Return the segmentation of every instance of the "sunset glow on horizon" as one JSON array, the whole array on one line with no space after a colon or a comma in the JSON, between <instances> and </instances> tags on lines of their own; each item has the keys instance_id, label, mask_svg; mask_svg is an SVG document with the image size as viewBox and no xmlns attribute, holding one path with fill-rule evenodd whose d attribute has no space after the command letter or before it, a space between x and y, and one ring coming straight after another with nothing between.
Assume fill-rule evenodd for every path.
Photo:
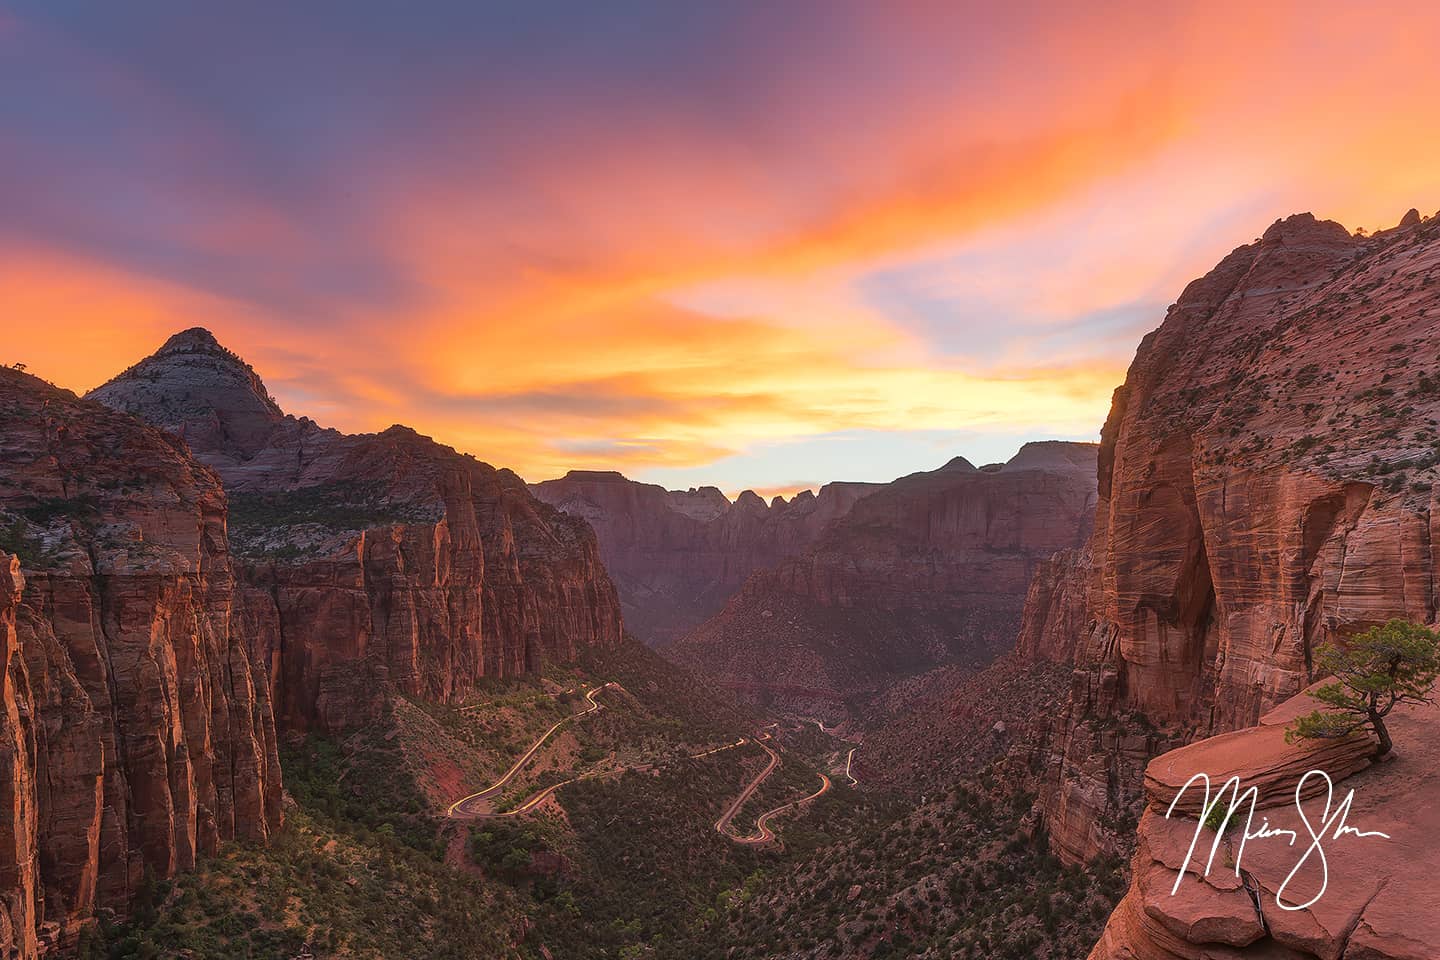
<instances>
[{"instance_id":1,"label":"sunset glow on horizon","mask_svg":"<svg viewBox=\"0 0 1440 960\"><path fill-rule=\"evenodd\" d=\"M1440 207L1440 128L1434 121L1440 11L1428 5L1278 4L1049 4L465 4L423 18L396 5L261 5L227 17L177 2L66 13L66 4L0 1L0 293L5 319L1 359L80 392L100 384L186 327L204 326L254 366L286 411L354 432L401 423L537 481L578 469L613 469L664 485L789 492L835 479L886 480L963 455L977 464L1007 458L1027 439L1094 439L1137 344L1189 281L1282 216L1304 211L1370 231Z\"/></svg>"}]
</instances>

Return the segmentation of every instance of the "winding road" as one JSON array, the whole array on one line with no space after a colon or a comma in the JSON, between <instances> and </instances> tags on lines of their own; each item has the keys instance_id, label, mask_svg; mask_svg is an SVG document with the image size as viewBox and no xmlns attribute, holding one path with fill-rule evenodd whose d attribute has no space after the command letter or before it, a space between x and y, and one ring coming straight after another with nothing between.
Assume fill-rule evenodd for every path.
<instances>
[{"instance_id":1,"label":"winding road","mask_svg":"<svg viewBox=\"0 0 1440 960\"><path fill-rule=\"evenodd\" d=\"M545 787L509 811L490 810L491 803L535 756L540 749L560 727L573 720L593 713L603 708L595 697L608 688L622 689L618 683L610 682L585 692L588 709L563 718L547 729L515 763L491 786L455 801L446 811L447 817L454 819L487 819L520 816L533 810L567 785L585 780L618 775L632 769L650 769L651 765L588 772ZM714 825L717 832L735 842L752 845L773 842L776 837L768 825L775 816L816 799L831 789L832 783L828 776L820 773L821 785L816 792L765 812L756 819L756 832L739 837L730 830L732 822L745 804L780 764L780 755L765 742L773 737L769 731L778 725L772 723L762 735L754 740L770 757L767 765L730 804ZM689 755L688 759L697 759L740 747L753 740L743 735L734 742ZM854 753L853 748L847 758L846 773L852 784L857 783L849 771Z\"/></svg>"},{"instance_id":2,"label":"winding road","mask_svg":"<svg viewBox=\"0 0 1440 960\"><path fill-rule=\"evenodd\" d=\"M550 737L561 727L572 720L592 714L603 707L595 698L602 691L619 685L611 682L586 692L585 698L590 704L589 708L581 712L564 717L549 728L512 766L503 776L488 788L455 801L447 810L446 815L451 818L468 819L495 815L488 810L477 809L480 805L485 804L501 793L518 772L523 769ZM555 784L514 812L523 812L531 808L563 784Z\"/></svg>"},{"instance_id":3,"label":"winding road","mask_svg":"<svg viewBox=\"0 0 1440 960\"><path fill-rule=\"evenodd\" d=\"M763 742L757 741L770 757L768 764L743 790L723 813L714 825L717 832L724 836L741 843L763 842L763 832L759 835L761 839L757 840L746 837L737 837L729 829L731 823L742 807L760 786L778 766L780 761L779 754ZM764 738L768 739L769 733Z\"/></svg>"},{"instance_id":4,"label":"winding road","mask_svg":"<svg viewBox=\"0 0 1440 960\"><path fill-rule=\"evenodd\" d=\"M780 755L763 741L770 739L770 734L766 733L756 741L770 756L770 760L764 770L752 780L715 823L716 832L735 842L750 845L755 845L773 842L776 837L767 824L771 819L780 814L818 798L832 788L830 777L820 773L821 786L816 792L767 811L756 819L756 832L742 836L735 835L730 828L731 823L742 807L780 764Z\"/></svg>"},{"instance_id":5,"label":"winding road","mask_svg":"<svg viewBox=\"0 0 1440 960\"><path fill-rule=\"evenodd\" d=\"M773 817L818 798L831 789L832 784L830 778L824 774L819 774L821 781L821 788L810 795L775 808L761 815L757 820L757 834L746 838L734 838L739 842L756 844L774 841L774 835L767 824Z\"/></svg>"},{"instance_id":6,"label":"winding road","mask_svg":"<svg viewBox=\"0 0 1440 960\"><path fill-rule=\"evenodd\" d=\"M545 788L511 810L500 812L479 812L466 815L452 812L451 816L457 818L490 819L517 816L530 812L563 787L581 781L619 775L632 769L642 769L642 766L607 770L592 771L557 783ZM691 755L687 759L697 759L735 748L749 741L743 737L734 742Z\"/></svg>"}]
</instances>

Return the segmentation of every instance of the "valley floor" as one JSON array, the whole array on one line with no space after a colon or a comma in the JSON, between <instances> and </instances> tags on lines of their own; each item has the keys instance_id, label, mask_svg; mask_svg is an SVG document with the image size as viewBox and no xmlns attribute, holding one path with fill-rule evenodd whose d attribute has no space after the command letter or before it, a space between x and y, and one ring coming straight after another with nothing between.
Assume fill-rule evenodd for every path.
<instances>
[{"instance_id":1,"label":"valley floor","mask_svg":"<svg viewBox=\"0 0 1440 960\"><path fill-rule=\"evenodd\" d=\"M845 773L857 744L804 717L772 721L704 690L694 679L635 644L536 679L505 682L454 708L395 700L383 721L340 741L314 737L289 745L282 759L291 796L284 836L271 848L235 845L172 884L154 884L130 924L104 927L81 946L85 958L184 955L192 959L317 957L740 960L744 958L989 957L1082 958L1123 886L1117 863L1066 871L1020 828L1030 800L986 772L922 796L895 788L857 787Z\"/></svg>"}]
</instances>

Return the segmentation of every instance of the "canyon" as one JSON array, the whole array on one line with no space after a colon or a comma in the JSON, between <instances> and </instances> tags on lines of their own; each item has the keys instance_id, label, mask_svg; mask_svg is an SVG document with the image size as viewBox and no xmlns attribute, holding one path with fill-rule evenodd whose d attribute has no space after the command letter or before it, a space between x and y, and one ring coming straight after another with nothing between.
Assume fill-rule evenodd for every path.
<instances>
[{"instance_id":1,"label":"canyon","mask_svg":"<svg viewBox=\"0 0 1440 960\"><path fill-rule=\"evenodd\" d=\"M0 893L0 949L9 957L28 958L74 938L81 927L101 912L121 912L148 877L169 878L232 839L265 840L282 823L280 770L266 665L247 642L225 532L225 497L218 475L194 460L175 438L22 373L0 369L0 464L0 650L3 654L4 700L0 720Z\"/></svg>"},{"instance_id":2,"label":"canyon","mask_svg":"<svg viewBox=\"0 0 1440 960\"><path fill-rule=\"evenodd\" d=\"M252 368L202 328L188 329L83 399L16 370L0 369L0 838L0 952L27 960L72 943L93 920L123 915L139 891L197 865L231 839L267 843L287 819L279 758L283 744L374 731L400 700L441 708L510 682L628 645L627 629L715 686L807 718L788 750L819 716L860 728L859 791L816 799L818 817L874 789L922 796L901 839L917 844L938 823L974 822L1009 831L1007 793L1022 797L1013 820L1068 865L1133 855L1129 886L1093 951L1092 960L1251 957L1399 960L1434 953L1411 875L1375 853L1308 915L1263 910L1227 869L1168 897L1187 827L1162 815L1184 773L1209 766L1260 780L1274 819L1286 779L1311 762L1357 790L1365 820L1406 836L1403 863L1430 863L1429 814L1417 800L1433 785L1433 707L1397 716L1398 760L1372 765L1355 744L1285 745L1282 728L1304 701L1317 646L1393 618L1440 623L1440 218L1409 214L1396 228L1365 237L1305 213L1279 221L1189 286L1140 345L1097 444L1028 443L1007 463L976 467L963 458L883 484L838 483L768 503L749 491L732 502L712 486L678 492L593 470L533 484L401 426L353 436L283 412ZM905 923L918 923L932 897L870 856L862 832L847 840L849 855L906 891ZM1251 877L1273 895L1279 860L1256 855ZM648 691L683 703L688 675L678 671ZM1015 863L1046 859L997 831ZM816 933L832 918L824 897L808 907ZM768 890L778 909L797 894L782 882ZM822 854L804 868L835 884ZM657 713L654 730L685 726Z\"/></svg>"},{"instance_id":3,"label":"canyon","mask_svg":"<svg viewBox=\"0 0 1440 960\"><path fill-rule=\"evenodd\" d=\"M811 546L830 522L844 515L858 499L882 487L882 483L834 482L823 485L818 492L801 491L789 500L776 496L768 504L751 490L744 491L732 502L715 486L673 492L660 486L629 480L616 471L574 471L556 479L530 485L536 498L588 522L597 535L602 560L619 593L627 629L644 642L658 647L668 645L716 614L754 571L771 566Z\"/></svg>"},{"instance_id":4,"label":"canyon","mask_svg":"<svg viewBox=\"0 0 1440 960\"><path fill-rule=\"evenodd\" d=\"M398 426L377 435L348 436L281 413L251 368L198 328L175 335L156 354L83 399L15 369L0 369L0 653L3 657L4 709L0 714L0 951L24 960L70 945L96 917L123 916L137 892L193 866L229 840L267 841L283 822L278 740L313 730L341 733L373 720L393 695L450 703L488 678L516 677L621 641L620 607L588 525L535 500L520 479Z\"/></svg>"},{"instance_id":5,"label":"canyon","mask_svg":"<svg viewBox=\"0 0 1440 960\"><path fill-rule=\"evenodd\" d=\"M666 650L666 655L741 692L781 696L792 702L838 700L875 692L898 679L955 661L978 667L1013 646L1031 576L1056 551L1078 548L1087 538L1095 508L1096 445L1051 441L1026 444L1008 463L977 468L959 456L937 470L913 474L884 485L855 502L849 511L829 524L809 549L751 575L723 610Z\"/></svg>"}]
</instances>

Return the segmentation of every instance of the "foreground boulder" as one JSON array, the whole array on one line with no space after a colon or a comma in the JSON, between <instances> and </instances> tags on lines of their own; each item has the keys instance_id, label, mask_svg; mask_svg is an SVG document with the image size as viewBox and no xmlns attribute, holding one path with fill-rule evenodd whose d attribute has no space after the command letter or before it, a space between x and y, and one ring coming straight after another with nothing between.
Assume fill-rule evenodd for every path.
<instances>
[{"instance_id":1,"label":"foreground boulder","mask_svg":"<svg viewBox=\"0 0 1440 960\"><path fill-rule=\"evenodd\" d=\"M1389 723L1398 747L1393 759L1371 765L1374 740L1363 733L1347 740L1284 744L1285 724L1316 704L1303 694L1269 714L1256 727L1196 743L1155 758L1147 772L1147 807L1140 823L1131 886L1091 954L1091 960L1424 960L1440 956L1440 903L1433 884L1440 866L1440 808L1432 800L1440 786L1440 708L1430 705L1397 707ZM1206 772L1217 786L1232 774L1262 790L1254 825L1297 832L1294 847L1283 837L1249 839L1241 849L1242 827L1229 831L1207 876L1205 870L1214 832L1207 828L1187 861L1199 811L1189 792L1173 817L1164 817L1177 788L1197 772ZM1303 809L1324 839L1325 864L1314 854L1286 884L1312 837L1296 806L1295 790L1309 770L1326 770L1335 784L1331 815L1352 788L1355 797L1345 821L1351 828L1390 836L1334 836L1337 823L1322 831L1325 782L1309 778ZM1276 894L1291 908L1305 904L1322 890L1324 894L1302 910L1281 910ZM1177 873L1183 866L1187 874L1172 894Z\"/></svg>"}]
</instances>

